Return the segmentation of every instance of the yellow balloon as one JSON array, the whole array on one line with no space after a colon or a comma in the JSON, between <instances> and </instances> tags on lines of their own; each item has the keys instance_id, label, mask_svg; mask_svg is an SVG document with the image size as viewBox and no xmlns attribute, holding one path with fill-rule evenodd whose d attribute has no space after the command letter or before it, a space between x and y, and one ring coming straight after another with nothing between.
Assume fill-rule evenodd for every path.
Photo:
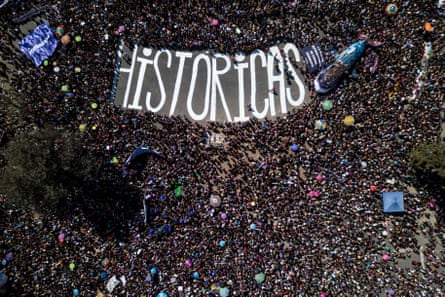
<instances>
[{"instance_id":1,"label":"yellow balloon","mask_svg":"<svg viewBox=\"0 0 445 297\"><path fill-rule=\"evenodd\" d=\"M345 125L349 126L354 124L355 122L355 120L353 116L346 116L343 121Z\"/></svg>"},{"instance_id":2,"label":"yellow balloon","mask_svg":"<svg viewBox=\"0 0 445 297\"><path fill-rule=\"evenodd\" d=\"M83 133L84 132L87 130L87 125L85 124L80 124L79 127L79 131Z\"/></svg>"}]
</instances>

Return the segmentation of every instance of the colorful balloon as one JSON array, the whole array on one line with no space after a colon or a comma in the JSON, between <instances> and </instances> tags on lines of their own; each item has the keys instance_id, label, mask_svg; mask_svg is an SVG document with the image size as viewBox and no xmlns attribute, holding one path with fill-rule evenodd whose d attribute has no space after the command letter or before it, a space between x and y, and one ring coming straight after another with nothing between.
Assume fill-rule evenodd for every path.
<instances>
[{"instance_id":1,"label":"colorful balloon","mask_svg":"<svg viewBox=\"0 0 445 297\"><path fill-rule=\"evenodd\" d=\"M226 287L224 287L220 289L219 292L220 296L223 297L228 297L230 293L230 290Z\"/></svg>"},{"instance_id":2,"label":"colorful balloon","mask_svg":"<svg viewBox=\"0 0 445 297\"><path fill-rule=\"evenodd\" d=\"M330 111L333 107L333 102L330 100L326 100L322 102L322 106L323 110L328 111Z\"/></svg>"},{"instance_id":3,"label":"colorful balloon","mask_svg":"<svg viewBox=\"0 0 445 297\"><path fill-rule=\"evenodd\" d=\"M65 32L62 25L58 25L60 26L57 26L56 31L55 33L57 37L58 37L62 36Z\"/></svg>"},{"instance_id":4,"label":"colorful balloon","mask_svg":"<svg viewBox=\"0 0 445 297\"><path fill-rule=\"evenodd\" d=\"M322 131L326 129L327 127L327 121L323 119L322 119L315 121L315 129L318 129L316 130Z\"/></svg>"},{"instance_id":5,"label":"colorful balloon","mask_svg":"<svg viewBox=\"0 0 445 297\"><path fill-rule=\"evenodd\" d=\"M425 31L430 32L434 31L433 30L433 28L430 22L426 22L424 25L424 27Z\"/></svg>"},{"instance_id":6,"label":"colorful balloon","mask_svg":"<svg viewBox=\"0 0 445 297\"><path fill-rule=\"evenodd\" d=\"M71 41L71 39L69 35L68 34L64 34L66 35L63 35L61 39L61 43L64 45L68 45Z\"/></svg>"},{"instance_id":7,"label":"colorful balloon","mask_svg":"<svg viewBox=\"0 0 445 297\"><path fill-rule=\"evenodd\" d=\"M385 9L386 14L390 15L394 15L398 12L398 8L396 4L392 3L391 3L387 5Z\"/></svg>"},{"instance_id":8,"label":"colorful balloon","mask_svg":"<svg viewBox=\"0 0 445 297\"><path fill-rule=\"evenodd\" d=\"M299 146L296 144L292 144L291 147L290 146L292 152L297 152L299 150Z\"/></svg>"},{"instance_id":9,"label":"colorful balloon","mask_svg":"<svg viewBox=\"0 0 445 297\"><path fill-rule=\"evenodd\" d=\"M6 254L5 258L7 261L11 261L15 258L14 257L12 252L10 252Z\"/></svg>"},{"instance_id":10,"label":"colorful balloon","mask_svg":"<svg viewBox=\"0 0 445 297\"><path fill-rule=\"evenodd\" d=\"M87 125L85 124L80 124L79 127L79 131L83 133L84 132L87 130Z\"/></svg>"},{"instance_id":11,"label":"colorful balloon","mask_svg":"<svg viewBox=\"0 0 445 297\"><path fill-rule=\"evenodd\" d=\"M64 241L65 235L66 234L62 233L58 235L58 241L61 243L65 242Z\"/></svg>"},{"instance_id":12,"label":"colorful balloon","mask_svg":"<svg viewBox=\"0 0 445 297\"><path fill-rule=\"evenodd\" d=\"M354 124L355 122L355 118L352 116L347 116L343 119L343 123L348 126L350 126Z\"/></svg>"},{"instance_id":13,"label":"colorful balloon","mask_svg":"<svg viewBox=\"0 0 445 297\"><path fill-rule=\"evenodd\" d=\"M265 274L263 273L259 273L255 275L254 278L257 283L261 283L264 282L265 278Z\"/></svg>"},{"instance_id":14,"label":"colorful balloon","mask_svg":"<svg viewBox=\"0 0 445 297\"><path fill-rule=\"evenodd\" d=\"M221 199L219 195L213 194L210 197L210 205L213 207L219 207L221 204Z\"/></svg>"}]
</instances>

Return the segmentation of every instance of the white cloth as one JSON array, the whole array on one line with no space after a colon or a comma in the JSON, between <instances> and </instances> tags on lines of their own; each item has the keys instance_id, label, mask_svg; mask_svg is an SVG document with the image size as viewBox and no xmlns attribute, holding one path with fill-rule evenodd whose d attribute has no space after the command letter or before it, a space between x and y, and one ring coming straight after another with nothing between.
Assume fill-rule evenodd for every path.
<instances>
[{"instance_id":1,"label":"white cloth","mask_svg":"<svg viewBox=\"0 0 445 297\"><path fill-rule=\"evenodd\" d=\"M108 293L112 293L113 290L118 286L120 282L116 277L115 275L109 279L106 285L106 289L110 292Z\"/></svg>"}]
</instances>

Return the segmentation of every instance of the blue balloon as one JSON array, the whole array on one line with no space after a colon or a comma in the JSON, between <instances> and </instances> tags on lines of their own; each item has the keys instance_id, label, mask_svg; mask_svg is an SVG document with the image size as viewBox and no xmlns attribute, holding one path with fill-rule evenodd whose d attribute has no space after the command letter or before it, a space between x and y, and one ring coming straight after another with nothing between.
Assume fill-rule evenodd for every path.
<instances>
[{"instance_id":1,"label":"blue balloon","mask_svg":"<svg viewBox=\"0 0 445 297\"><path fill-rule=\"evenodd\" d=\"M219 243L220 247L225 247L226 243L224 240L221 240Z\"/></svg>"},{"instance_id":2,"label":"blue balloon","mask_svg":"<svg viewBox=\"0 0 445 297\"><path fill-rule=\"evenodd\" d=\"M256 224L252 223L251 225L250 223L250 230L256 230Z\"/></svg>"},{"instance_id":3,"label":"blue balloon","mask_svg":"<svg viewBox=\"0 0 445 297\"><path fill-rule=\"evenodd\" d=\"M150 272L153 276L154 275L158 273L158 269L156 267L152 267L154 268L151 268Z\"/></svg>"},{"instance_id":4,"label":"blue balloon","mask_svg":"<svg viewBox=\"0 0 445 297\"><path fill-rule=\"evenodd\" d=\"M157 294L157 297L168 297L167 293L163 292L161 292Z\"/></svg>"},{"instance_id":5,"label":"blue balloon","mask_svg":"<svg viewBox=\"0 0 445 297\"><path fill-rule=\"evenodd\" d=\"M292 144L291 149L294 153L295 152L299 150L299 146L296 144Z\"/></svg>"},{"instance_id":6,"label":"blue balloon","mask_svg":"<svg viewBox=\"0 0 445 297\"><path fill-rule=\"evenodd\" d=\"M151 276L147 275L149 276L146 276L145 280L147 281L151 281L152 280Z\"/></svg>"},{"instance_id":7,"label":"blue balloon","mask_svg":"<svg viewBox=\"0 0 445 297\"><path fill-rule=\"evenodd\" d=\"M107 273L103 271L100 273L100 277L102 278L106 278L107 277Z\"/></svg>"},{"instance_id":8,"label":"blue balloon","mask_svg":"<svg viewBox=\"0 0 445 297\"><path fill-rule=\"evenodd\" d=\"M74 289L73 291L73 295L76 296L78 296L80 292L79 291L78 289Z\"/></svg>"},{"instance_id":9,"label":"blue balloon","mask_svg":"<svg viewBox=\"0 0 445 297\"><path fill-rule=\"evenodd\" d=\"M219 292L220 296L223 297L228 297L230 293L230 290L226 287L224 287L220 289Z\"/></svg>"},{"instance_id":10,"label":"blue balloon","mask_svg":"<svg viewBox=\"0 0 445 297\"><path fill-rule=\"evenodd\" d=\"M198 279L199 277L199 273L195 271L194 273L193 271L193 277L194 279Z\"/></svg>"}]
</instances>

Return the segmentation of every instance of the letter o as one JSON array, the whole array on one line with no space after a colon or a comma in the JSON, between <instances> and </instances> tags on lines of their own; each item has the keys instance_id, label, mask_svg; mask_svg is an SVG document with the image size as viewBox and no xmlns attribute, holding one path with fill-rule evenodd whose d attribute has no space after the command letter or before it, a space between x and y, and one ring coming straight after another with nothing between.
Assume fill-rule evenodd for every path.
<instances>
[{"instance_id":1,"label":"letter o","mask_svg":"<svg viewBox=\"0 0 445 297\"><path fill-rule=\"evenodd\" d=\"M200 121L206 118L209 110L210 98L211 76L211 64L210 60L208 56L204 54L200 54L195 57L193 64L192 75L189 90L187 98L187 111L192 119L196 121ZM200 114L195 113L192 106L193 96L196 83L196 79L198 74L198 68L200 60L203 60L207 67L207 73L206 88L204 102L204 107L202 113Z\"/></svg>"}]
</instances>

